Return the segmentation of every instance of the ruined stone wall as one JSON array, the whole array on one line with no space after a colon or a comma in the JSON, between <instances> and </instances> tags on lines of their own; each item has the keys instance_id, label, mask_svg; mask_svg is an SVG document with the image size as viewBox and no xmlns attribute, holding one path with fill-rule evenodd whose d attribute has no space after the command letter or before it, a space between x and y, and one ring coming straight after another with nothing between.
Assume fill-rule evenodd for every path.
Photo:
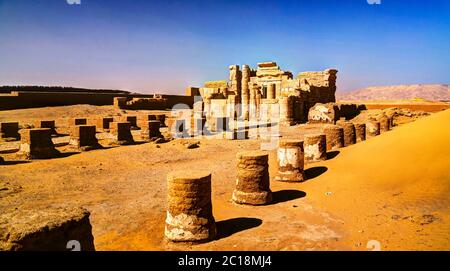
<instances>
[{"instance_id":1,"label":"ruined stone wall","mask_svg":"<svg viewBox=\"0 0 450 271\"><path fill-rule=\"evenodd\" d=\"M0 95L0 110L8 110L26 108L32 108L54 106L63 106L80 104L99 105L114 105L114 97L126 97L128 101L134 98L153 98L154 95L132 94L104 93L87 92L89 93L69 92L12 92L14 93ZM193 96L175 95L158 95L164 99L168 100L164 103L150 104L148 108L153 109L167 109L178 103L184 103L190 106L193 104ZM145 107L137 109L146 109Z\"/></svg>"},{"instance_id":2,"label":"ruined stone wall","mask_svg":"<svg viewBox=\"0 0 450 271\"><path fill-rule=\"evenodd\" d=\"M301 72L297 77L300 82L300 86L302 90L310 92L310 102L321 102L319 103L336 102L335 96L336 88L337 70L333 69L328 69L324 71L312 72Z\"/></svg>"},{"instance_id":3,"label":"ruined stone wall","mask_svg":"<svg viewBox=\"0 0 450 271\"><path fill-rule=\"evenodd\" d=\"M192 108L194 101L194 96L169 95L158 95L158 97L125 97L121 98L119 97L115 97L114 107L115 106L122 109L143 110L164 110L173 108L176 104L184 104ZM116 102L117 100L121 100L125 98L127 102Z\"/></svg>"}]
</instances>

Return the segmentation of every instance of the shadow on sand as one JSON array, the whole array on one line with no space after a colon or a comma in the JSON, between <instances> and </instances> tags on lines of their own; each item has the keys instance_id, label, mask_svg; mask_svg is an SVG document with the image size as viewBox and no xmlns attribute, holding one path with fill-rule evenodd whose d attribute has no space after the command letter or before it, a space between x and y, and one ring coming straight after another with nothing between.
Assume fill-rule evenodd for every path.
<instances>
[{"instance_id":1,"label":"shadow on sand","mask_svg":"<svg viewBox=\"0 0 450 271\"><path fill-rule=\"evenodd\" d=\"M217 239L220 239L228 237L238 232L239 232L260 226L262 224L262 220L257 218L241 217L237 217L239 218L233 218L216 222L217 232Z\"/></svg>"},{"instance_id":2,"label":"shadow on sand","mask_svg":"<svg viewBox=\"0 0 450 271\"><path fill-rule=\"evenodd\" d=\"M296 199L305 197L306 195L307 194L303 191L297 190L281 190L279 191L273 192L272 195L273 199L271 204L270 205L284 202Z\"/></svg>"},{"instance_id":3,"label":"shadow on sand","mask_svg":"<svg viewBox=\"0 0 450 271\"><path fill-rule=\"evenodd\" d=\"M329 151L331 152L327 152L327 160L333 159L334 158L341 152L339 151Z\"/></svg>"},{"instance_id":4,"label":"shadow on sand","mask_svg":"<svg viewBox=\"0 0 450 271\"><path fill-rule=\"evenodd\" d=\"M316 166L318 167L314 167L306 169L304 173L305 173L305 177L306 181L310 180L319 176L326 172L328 169L327 167L323 166Z\"/></svg>"}]
</instances>

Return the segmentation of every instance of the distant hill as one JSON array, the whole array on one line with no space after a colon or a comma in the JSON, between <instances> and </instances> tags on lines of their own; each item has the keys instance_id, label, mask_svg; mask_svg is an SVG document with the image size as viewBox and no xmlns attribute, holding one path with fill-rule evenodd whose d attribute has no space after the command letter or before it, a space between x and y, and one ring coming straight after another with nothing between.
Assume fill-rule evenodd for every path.
<instances>
[{"instance_id":1,"label":"distant hill","mask_svg":"<svg viewBox=\"0 0 450 271\"><path fill-rule=\"evenodd\" d=\"M417 85L405 85L383 86L369 87L345 93L336 93L337 100L415 100L421 99L429 101L450 101L450 86L445 84L419 84Z\"/></svg>"},{"instance_id":2,"label":"distant hill","mask_svg":"<svg viewBox=\"0 0 450 271\"><path fill-rule=\"evenodd\" d=\"M0 93L10 93L11 91L34 92L86 92L109 93L115 93L126 94L130 93L130 92L122 90L100 89L93 89L77 88L71 87L51 86L0 86Z\"/></svg>"}]
</instances>

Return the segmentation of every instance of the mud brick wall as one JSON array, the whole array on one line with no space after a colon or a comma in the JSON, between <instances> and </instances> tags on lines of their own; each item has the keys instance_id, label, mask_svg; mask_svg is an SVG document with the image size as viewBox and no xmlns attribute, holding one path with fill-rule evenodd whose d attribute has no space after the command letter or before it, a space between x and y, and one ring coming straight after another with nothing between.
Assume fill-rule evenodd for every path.
<instances>
[{"instance_id":1,"label":"mud brick wall","mask_svg":"<svg viewBox=\"0 0 450 271\"><path fill-rule=\"evenodd\" d=\"M0 110L7 110L25 108L31 108L53 106L60 106L80 104L103 105L112 105L114 96L120 96L121 94L88 93L74 93L69 92L65 93L45 92L14 92L10 95L0 95Z\"/></svg>"},{"instance_id":2,"label":"mud brick wall","mask_svg":"<svg viewBox=\"0 0 450 271\"><path fill-rule=\"evenodd\" d=\"M113 93L96 93L88 92L84 93L74 92L33 92L11 92L11 94L4 94L0 95L0 110L8 110L26 108L32 108L54 106L60 106L81 104L98 105L113 105L114 97L127 97L129 101L133 98L153 98L153 95L132 95ZM151 109L163 110L172 108L176 103L184 103L191 107L192 107L194 96L170 95L160 95L162 98L167 100L165 103L152 105ZM145 108L137 108L140 109L147 109Z\"/></svg>"},{"instance_id":3,"label":"mud brick wall","mask_svg":"<svg viewBox=\"0 0 450 271\"><path fill-rule=\"evenodd\" d=\"M322 103L335 102L336 82L337 76L337 70L333 69L328 69L324 71L312 72L301 72L297 77L300 81L301 88L310 92L310 96L309 98L311 102L320 102Z\"/></svg>"}]
</instances>

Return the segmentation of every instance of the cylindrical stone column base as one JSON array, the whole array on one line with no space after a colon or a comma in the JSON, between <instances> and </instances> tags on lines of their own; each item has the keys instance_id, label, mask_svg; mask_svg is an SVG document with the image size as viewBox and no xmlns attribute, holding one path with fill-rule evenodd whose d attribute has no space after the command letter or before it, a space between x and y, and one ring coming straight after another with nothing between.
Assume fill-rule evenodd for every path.
<instances>
[{"instance_id":1,"label":"cylindrical stone column base","mask_svg":"<svg viewBox=\"0 0 450 271\"><path fill-rule=\"evenodd\" d=\"M327 159L326 146L326 138L325 134L308 134L304 136L304 158L307 163L322 161Z\"/></svg>"},{"instance_id":2,"label":"cylindrical stone column base","mask_svg":"<svg viewBox=\"0 0 450 271\"><path fill-rule=\"evenodd\" d=\"M326 136L326 139L327 151L336 150L343 147L344 145L344 135L343 128L337 125L327 125L323 128L323 132Z\"/></svg>"},{"instance_id":3,"label":"cylindrical stone column base","mask_svg":"<svg viewBox=\"0 0 450 271\"><path fill-rule=\"evenodd\" d=\"M354 123L355 127L356 142L364 141L366 138L366 124L364 123Z\"/></svg>"},{"instance_id":4,"label":"cylindrical stone column base","mask_svg":"<svg viewBox=\"0 0 450 271\"><path fill-rule=\"evenodd\" d=\"M380 122L378 121L373 120L369 120L366 124L366 138L369 138L380 135Z\"/></svg>"},{"instance_id":5,"label":"cylindrical stone column base","mask_svg":"<svg viewBox=\"0 0 450 271\"><path fill-rule=\"evenodd\" d=\"M277 174L274 179L278 181L293 182L302 182L304 179L304 158L303 141L299 140L280 140L278 149L277 154L278 170Z\"/></svg>"},{"instance_id":6,"label":"cylindrical stone column base","mask_svg":"<svg viewBox=\"0 0 450 271\"><path fill-rule=\"evenodd\" d=\"M336 123L339 127L340 125L343 129L344 137L344 146L348 146L356 143L356 136L355 127L353 123L345 121L346 120L340 120Z\"/></svg>"},{"instance_id":7,"label":"cylindrical stone column base","mask_svg":"<svg viewBox=\"0 0 450 271\"><path fill-rule=\"evenodd\" d=\"M272 200L272 193L270 189L270 184L268 166L268 154L261 151L248 151L244 152L237 153L237 174L236 187L231 198L234 202L239 204L260 205L269 204Z\"/></svg>"},{"instance_id":8,"label":"cylindrical stone column base","mask_svg":"<svg viewBox=\"0 0 450 271\"><path fill-rule=\"evenodd\" d=\"M380 131L381 133L389 131L391 128L391 121L386 115L382 115L378 120L380 123Z\"/></svg>"},{"instance_id":9,"label":"cylindrical stone column base","mask_svg":"<svg viewBox=\"0 0 450 271\"><path fill-rule=\"evenodd\" d=\"M214 239L216 235L216 227L214 218L212 213L211 192L211 173L204 171L198 171L186 170L169 173L167 177L167 214L165 224L165 235L169 240L177 242L202 242Z\"/></svg>"}]
</instances>

